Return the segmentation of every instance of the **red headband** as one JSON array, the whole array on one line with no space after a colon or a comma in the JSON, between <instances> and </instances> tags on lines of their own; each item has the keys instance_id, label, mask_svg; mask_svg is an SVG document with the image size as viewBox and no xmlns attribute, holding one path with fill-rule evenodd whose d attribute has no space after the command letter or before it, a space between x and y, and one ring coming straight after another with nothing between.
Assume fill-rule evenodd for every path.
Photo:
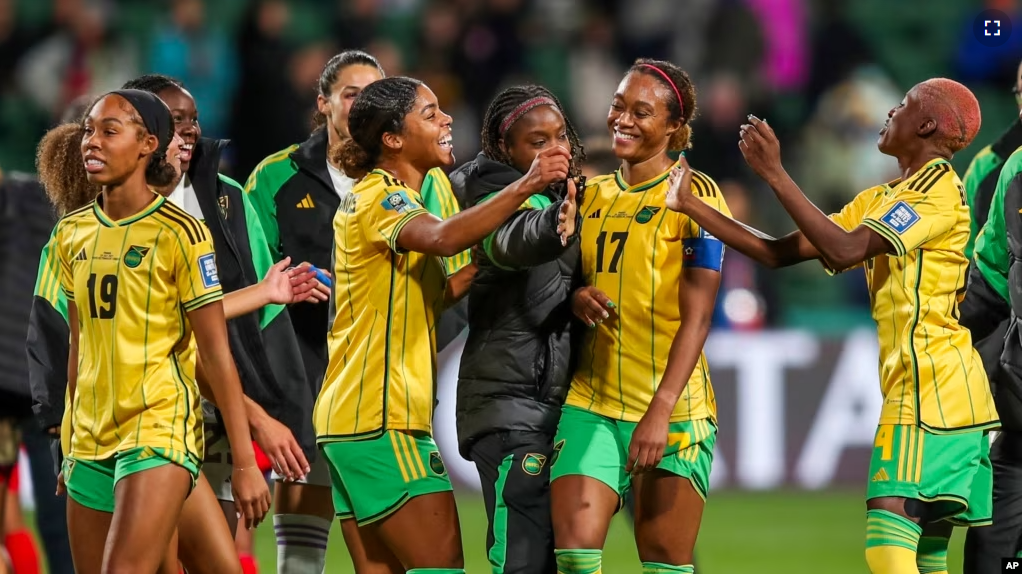
<instances>
[{"instance_id":1,"label":"red headband","mask_svg":"<svg viewBox=\"0 0 1023 574\"><path fill-rule=\"evenodd\" d=\"M557 109L558 106L554 100L545 96L541 96L530 99L524 102L512 110L505 118L500 125L499 129L501 137L505 136L507 132L514 123L524 115L536 107L543 105L549 105Z\"/></svg>"},{"instance_id":2,"label":"red headband","mask_svg":"<svg viewBox=\"0 0 1023 574\"><path fill-rule=\"evenodd\" d=\"M678 99L680 106L680 115L684 115L684 105L682 97L676 85L665 72L656 66L644 63L639 65L654 70L664 78L675 93Z\"/></svg>"}]
</instances>

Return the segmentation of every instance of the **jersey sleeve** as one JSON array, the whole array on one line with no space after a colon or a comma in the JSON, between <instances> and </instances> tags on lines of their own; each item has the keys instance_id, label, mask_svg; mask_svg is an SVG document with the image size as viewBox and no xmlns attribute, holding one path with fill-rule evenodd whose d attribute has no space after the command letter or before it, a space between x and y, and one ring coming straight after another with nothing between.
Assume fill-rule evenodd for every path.
<instances>
[{"instance_id":1,"label":"jersey sleeve","mask_svg":"<svg viewBox=\"0 0 1023 574\"><path fill-rule=\"evenodd\" d=\"M366 227L366 236L372 244L382 249L388 249L399 254L405 252L398 246L398 237L402 229L413 219L430 212L423 205L423 201L420 195L409 188L401 186L380 186L375 193L368 194L366 200L360 203L360 218Z\"/></svg>"},{"instance_id":2,"label":"jersey sleeve","mask_svg":"<svg viewBox=\"0 0 1023 574\"><path fill-rule=\"evenodd\" d=\"M878 188L871 188L861 192L851 201L844 206L841 211L829 215L828 218L837 225L848 232L852 231L862 223L864 213L871 200L883 191ZM847 269L837 270L832 268L824 258L817 259L824 268L827 274L832 275L860 267L864 264L858 263Z\"/></svg>"},{"instance_id":3,"label":"jersey sleeve","mask_svg":"<svg viewBox=\"0 0 1023 574\"><path fill-rule=\"evenodd\" d=\"M707 269L720 272L722 266L724 254L724 244L718 239L703 229L694 220L684 216L680 220L680 235L683 246L683 267ZM700 172L694 171L692 183L692 193L714 209L731 218L731 213L719 188L714 180Z\"/></svg>"},{"instance_id":4,"label":"jersey sleeve","mask_svg":"<svg viewBox=\"0 0 1023 574\"><path fill-rule=\"evenodd\" d=\"M924 181L917 185L911 184L865 211L862 224L878 233L891 244L896 254L902 256L950 230L959 218L959 209L964 201L953 171L949 169L940 175L938 180L929 185ZM928 180L926 175L920 179Z\"/></svg>"},{"instance_id":5,"label":"jersey sleeve","mask_svg":"<svg viewBox=\"0 0 1023 574\"><path fill-rule=\"evenodd\" d=\"M420 193L423 203L423 207L432 214L441 219L446 219L456 215L460 211L457 200L446 175L438 168L434 168L427 173ZM452 257L444 257L442 260L446 275L450 276L470 263L471 250L466 250Z\"/></svg>"},{"instance_id":6,"label":"jersey sleeve","mask_svg":"<svg viewBox=\"0 0 1023 574\"><path fill-rule=\"evenodd\" d=\"M193 243L186 240L179 241L182 247L178 251L178 260L175 267L176 279L181 303L187 313L214 302L221 300L223 296L220 284L213 246L211 242L209 232L201 222L203 236Z\"/></svg>"},{"instance_id":7,"label":"jersey sleeve","mask_svg":"<svg viewBox=\"0 0 1023 574\"><path fill-rule=\"evenodd\" d=\"M980 151L971 161L963 178L963 183L967 202L971 209L970 236L965 252L968 259L972 259L976 242L980 229L978 222L980 218L977 212L978 208L975 200L978 190L983 182L999 162L999 157L994 153L990 145Z\"/></svg>"},{"instance_id":8,"label":"jersey sleeve","mask_svg":"<svg viewBox=\"0 0 1023 574\"><path fill-rule=\"evenodd\" d=\"M72 260L79 254L73 254L69 252L72 247L67 236L67 228L68 224L62 222L58 224L56 231L55 230L56 237L53 243L57 250L56 257L57 266L59 273L59 283L61 291L67 302L75 302L74 291L74 279L72 271Z\"/></svg>"},{"instance_id":9,"label":"jersey sleeve","mask_svg":"<svg viewBox=\"0 0 1023 574\"><path fill-rule=\"evenodd\" d=\"M292 146L266 158L255 168L246 181L244 188L243 201L250 203L262 226L271 255L275 261L282 259L279 230L277 219L276 196L281 187L296 173L290 158L290 154L296 147Z\"/></svg>"},{"instance_id":10,"label":"jersey sleeve","mask_svg":"<svg viewBox=\"0 0 1023 574\"><path fill-rule=\"evenodd\" d=\"M64 409L64 393L67 383L67 366L70 330L67 321L67 303L60 286L60 268L57 258L56 227L49 240L42 250L27 331L25 347L27 356L28 375L34 412L42 428L50 428L60 425Z\"/></svg>"},{"instance_id":11,"label":"jersey sleeve","mask_svg":"<svg viewBox=\"0 0 1023 574\"><path fill-rule=\"evenodd\" d=\"M1000 173L992 199L987 219L976 240L974 258L978 270L989 284L1008 302L1009 298L1008 276L1009 270L1009 259L1005 213L1005 203L1006 193L1013 178L1020 170L1021 151L1017 150L1004 165Z\"/></svg>"}]
</instances>

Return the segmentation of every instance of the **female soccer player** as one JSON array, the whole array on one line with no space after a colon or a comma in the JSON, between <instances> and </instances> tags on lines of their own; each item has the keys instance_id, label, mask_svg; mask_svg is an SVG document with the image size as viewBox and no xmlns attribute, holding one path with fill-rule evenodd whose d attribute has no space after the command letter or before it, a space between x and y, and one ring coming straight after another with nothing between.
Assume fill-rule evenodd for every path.
<instances>
[{"instance_id":1,"label":"female soccer player","mask_svg":"<svg viewBox=\"0 0 1023 574\"><path fill-rule=\"evenodd\" d=\"M55 237L60 267L60 285L66 296L71 329L68 377L72 434L63 472L69 496L68 523L76 569L83 572L155 572L162 558L151 549L167 547L185 500L197 474L201 447L201 419L189 337L194 334L222 410L235 455L234 485L237 505L250 525L258 523L269 508L269 494L255 464L240 388L228 345L217 271L206 227L149 190L146 178L161 186L173 179L174 171L165 158L173 134L170 112L160 99L144 91L121 90L103 96L89 111L81 151L90 182L102 189L96 201L61 218Z\"/></svg>"},{"instance_id":2,"label":"female soccer player","mask_svg":"<svg viewBox=\"0 0 1023 574\"><path fill-rule=\"evenodd\" d=\"M307 141L272 155L259 164L247 180L245 190L261 221L275 261L289 255L294 261L308 262L329 274L333 244L332 222L342 197L352 189L355 179L327 152L350 139L348 123L350 109L358 94L368 85L384 77L384 72L375 58L364 52L353 50L337 54L325 66L318 83L316 128ZM330 493L330 477L327 464L318 457L310 458L311 470L305 478L292 482L276 481L276 513L274 523L278 545L278 574L298 574L323 571L332 511ZM327 332L329 305L296 305L289 309L305 365L310 405L304 416L311 420L312 402L319 392L327 365ZM420 192L426 207L435 216L445 218L457 213L458 206L444 172L438 169L430 172ZM450 276L469 263L467 252L444 259L445 272ZM325 302L330 292L325 283L315 295Z\"/></svg>"},{"instance_id":3,"label":"female soccer player","mask_svg":"<svg viewBox=\"0 0 1023 574\"><path fill-rule=\"evenodd\" d=\"M228 524L220 520L220 505L205 476L201 476L186 502L179 521L181 536L172 546L163 566L170 572L177 574L178 556L191 574L234 572L239 566ZM62 376L54 364L59 356L67 357L69 333L65 316L66 302L57 289L58 271L52 240L44 249L41 258L27 344L31 376L41 379L48 395L62 395L66 386L66 362ZM40 178L54 206L61 215L81 208L94 197L96 188L90 184L78 150L84 135L84 125L77 123L58 126L46 134L39 145ZM282 263L272 266L265 279L258 284L226 295L224 300L225 314L228 319L253 310L252 301L268 300L281 304L288 303L308 289L308 285L309 275L284 272ZM167 159L178 175L169 185L150 188L166 197L170 196L182 174L179 153L183 140L176 134L168 148ZM261 409L246 397L246 406L250 414ZM232 502L230 523L238 520ZM259 422L249 422L252 427L259 428ZM265 431L256 436L273 436ZM205 377L197 377L201 386ZM209 396L208 386L202 393Z\"/></svg>"},{"instance_id":4,"label":"female soccer player","mask_svg":"<svg viewBox=\"0 0 1023 574\"><path fill-rule=\"evenodd\" d=\"M572 279L578 260L575 197L564 181L548 179L558 172L576 176L586 155L557 97L541 86L515 86L502 91L487 108L482 131L483 153L451 174L452 186L467 205L485 205L494 193L510 187L528 187L533 195L507 220L483 241L480 268L470 289L469 332L461 358L456 411L459 446L462 456L474 462L480 475L489 523L487 550L493 573L546 573L555 571L550 511L549 460L552 456L553 438L572 373L569 366ZM566 229L559 229L559 216L564 216Z\"/></svg>"},{"instance_id":5,"label":"female soccer player","mask_svg":"<svg viewBox=\"0 0 1023 574\"><path fill-rule=\"evenodd\" d=\"M304 401L305 380L300 354L288 312L280 303L289 304L305 299L315 283L313 274L294 269L291 273L295 289L304 293L295 295L283 276L289 260L273 263L259 220L244 196L241 185L218 173L221 151L227 144L226 140L203 139L195 100L180 82L166 76L150 74L129 81L123 88L144 90L157 95L171 109L176 134L183 139L181 159L182 176L174 187L157 191L191 215L203 221L211 232L222 287L225 292L224 309L229 322L229 337L246 396L247 414L254 437L268 455L278 472L288 480L297 479L309 472L307 457L299 445L301 441L310 456L314 455L311 419L301 413L311 408L311 401ZM232 498L230 480L232 468L228 442L212 405L204 405L207 445L202 471L214 488L232 533L237 530L237 515Z\"/></svg>"},{"instance_id":6,"label":"female soccer player","mask_svg":"<svg viewBox=\"0 0 1023 574\"><path fill-rule=\"evenodd\" d=\"M693 572L692 555L707 494L716 427L716 406L702 349L709 330L720 277L722 246L687 218L664 209L664 195L673 161L668 152L688 149L695 110L695 89L687 74L669 61L637 60L614 93L608 118L613 151L623 164L616 173L596 178L587 186L580 233L583 286L574 293L573 310L588 326L555 440L552 470L552 513L558 570L568 574L600 572L602 548L610 522L628 488L634 488L636 541L644 572ZM692 174L692 193L715 210L729 213L716 184L703 173Z\"/></svg>"},{"instance_id":7,"label":"female soccer player","mask_svg":"<svg viewBox=\"0 0 1023 574\"><path fill-rule=\"evenodd\" d=\"M917 84L889 114L878 140L879 152L896 158L903 177L861 192L838 213L827 216L809 201L782 166L779 141L768 123L753 117L741 127L739 147L751 168L769 184L800 230L778 240L723 217L678 192L669 193L667 206L688 215L714 236L766 266L781 267L819 258L829 274L863 266L871 294L872 314L878 326L881 388L884 400L868 473L866 559L873 574L937 573L947 571L946 556L952 525L980 525L991 522L992 478L987 432L999 424L990 389L969 331L958 324L957 294L964 288L968 262L963 253L970 234L969 211L962 183L949 163L954 153L968 146L980 129L980 110L976 99L966 86L941 77Z\"/></svg>"},{"instance_id":8,"label":"female soccer player","mask_svg":"<svg viewBox=\"0 0 1023 574\"><path fill-rule=\"evenodd\" d=\"M447 279L437 256L453 256L481 241L501 225L534 192L530 186L513 186L497 193L488 202L441 221L424 208L420 190L430 169L452 165L451 118L442 112L432 91L418 80L400 77L379 80L366 87L355 101L348 116L351 138L339 151L339 161L348 175L363 178L343 198L335 219L334 316L328 340L330 361L313 417L319 444L331 468L335 509L358 572L463 573L459 526L450 481L431 432L434 403L435 320L442 308L463 296L475 271L471 265ZM551 167L548 181L564 180L568 176L567 165Z\"/></svg>"}]
</instances>

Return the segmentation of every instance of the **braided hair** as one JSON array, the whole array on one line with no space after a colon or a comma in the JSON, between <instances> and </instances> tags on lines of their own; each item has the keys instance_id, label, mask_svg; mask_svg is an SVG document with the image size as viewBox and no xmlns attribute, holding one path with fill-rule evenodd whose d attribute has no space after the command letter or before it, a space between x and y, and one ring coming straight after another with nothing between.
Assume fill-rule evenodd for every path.
<instances>
[{"instance_id":1,"label":"braided hair","mask_svg":"<svg viewBox=\"0 0 1023 574\"><path fill-rule=\"evenodd\" d=\"M636 60L626 74L636 73L651 76L668 88L667 93L670 94L665 100L670 119L674 121L680 121L682 126L672 137L668 147L669 151L682 151L690 148L692 133L691 123L696 113L696 94L695 87L688 74L678 66L668 61L642 58Z\"/></svg>"},{"instance_id":2,"label":"braided hair","mask_svg":"<svg viewBox=\"0 0 1023 574\"><path fill-rule=\"evenodd\" d=\"M341 165L345 174L354 178L360 178L370 171L378 163L383 151L382 137L386 133L401 134L405 127L405 117L413 110L421 81L411 78L398 76L384 79L374 82L365 88L355 100L349 113L349 131L351 138L331 151L332 159Z\"/></svg>"},{"instance_id":3,"label":"braided hair","mask_svg":"<svg viewBox=\"0 0 1023 574\"><path fill-rule=\"evenodd\" d=\"M383 68L375 57L366 52L359 50L347 50L332 57L325 66L317 82L318 95L329 98L341 72L351 66L356 65L363 65L376 68L382 77L386 77ZM314 130L326 125L327 119L325 115L317 110L313 118L313 126Z\"/></svg>"},{"instance_id":4,"label":"braided hair","mask_svg":"<svg viewBox=\"0 0 1023 574\"><path fill-rule=\"evenodd\" d=\"M184 89L184 85L180 80L161 74L144 74L125 83L121 89L134 89L151 93L155 95L164 90L170 88Z\"/></svg>"},{"instance_id":5,"label":"braided hair","mask_svg":"<svg viewBox=\"0 0 1023 574\"><path fill-rule=\"evenodd\" d=\"M585 151L574 127L569 120L564 108L556 96L546 88L538 85L521 85L507 88L498 94L486 110L481 133L482 151L489 158L510 165L512 164L511 158L501 149L500 142L503 138L501 126L518 107L532 100L540 98L553 101L557 109L565 119L566 131L571 150L570 177L577 177L581 172L581 166L586 158ZM505 131L511 127L507 126Z\"/></svg>"}]
</instances>

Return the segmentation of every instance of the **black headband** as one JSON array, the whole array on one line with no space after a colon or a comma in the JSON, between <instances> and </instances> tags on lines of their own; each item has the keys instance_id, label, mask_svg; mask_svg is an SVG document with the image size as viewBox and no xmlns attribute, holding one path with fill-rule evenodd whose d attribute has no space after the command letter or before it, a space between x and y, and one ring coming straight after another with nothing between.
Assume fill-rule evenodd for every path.
<instances>
[{"instance_id":1,"label":"black headband","mask_svg":"<svg viewBox=\"0 0 1023 574\"><path fill-rule=\"evenodd\" d=\"M125 99L135 108L148 132L158 138L158 148L153 154L154 159L159 160L165 159L167 150L174 134L172 116L166 104L154 94L144 91L132 89L123 89L110 92L106 95L117 95Z\"/></svg>"}]
</instances>

